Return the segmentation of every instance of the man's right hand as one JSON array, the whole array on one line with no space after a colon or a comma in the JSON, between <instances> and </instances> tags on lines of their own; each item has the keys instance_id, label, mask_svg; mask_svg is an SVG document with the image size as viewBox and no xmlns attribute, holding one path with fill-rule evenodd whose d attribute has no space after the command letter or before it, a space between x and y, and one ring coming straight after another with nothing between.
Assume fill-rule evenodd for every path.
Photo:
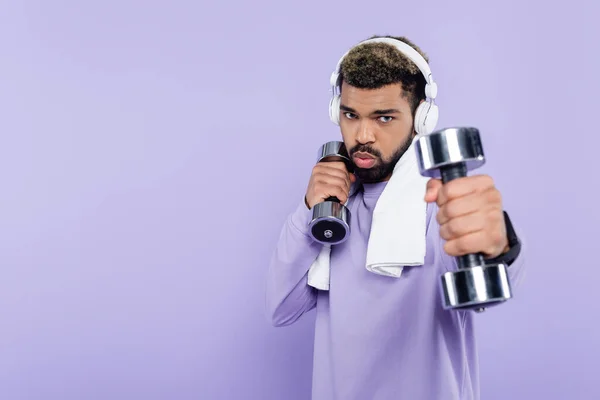
<instances>
[{"instance_id":1,"label":"man's right hand","mask_svg":"<svg viewBox=\"0 0 600 400\"><path fill-rule=\"evenodd\" d=\"M313 169L309 182L305 198L306 204L310 210L316 204L322 202L326 199L333 196L340 200L342 204L347 201L351 184L356 181L355 175L348 172L346 166L343 162L333 161L317 163Z\"/></svg>"}]
</instances>

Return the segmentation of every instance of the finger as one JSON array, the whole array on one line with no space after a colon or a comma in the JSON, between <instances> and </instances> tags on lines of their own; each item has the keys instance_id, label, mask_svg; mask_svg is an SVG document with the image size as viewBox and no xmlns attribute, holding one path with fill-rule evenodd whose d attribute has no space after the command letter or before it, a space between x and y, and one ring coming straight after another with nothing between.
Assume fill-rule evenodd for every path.
<instances>
[{"instance_id":1,"label":"finger","mask_svg":"<svg viewBox=\"0 0 600 400\"><path fill-rule=\"evenodd\" d=\"M315 170L321 173L339 177L345 179L346 179L350 180L348 171L344 168L340 168L332 165L326 165L329 164L335 164L333 162L329 163L321 163Z\"/></svg>"},{"instance_id":2,"label":"finger","mask_svg":"<svg viewBox=\"0 0 600 400\"><path fill-rule=\"evenodd\" d=\"M339 171L352 183L356 182L357 178L355 174L350 172L349 171L346 164L342 162L331 162L326 164L334 168L330 169L327 169L330 171L335 170Z\"/></svg>"},{"instance_id":3,"label":"finger","mask_svg":"<svg viewBox=\"0 0 600 400\"><path fill-rule=\"evenodd\" d=\"M348 188L349 190L352 183L357 182L357 178L355 174L347 172L346 170L335 169L327 168L329 169L324 169L324 173L329 175L338 177L345 180Z\"/></svg>"},{"instance_id":4,"label":"finger","mask_svg":"<svg viewBox=\"0 0 600 400\"><path fill-rule=\"evenodd\" d=\"M318 189L321 196L322 200L324 200L330 197L336 197L341 203L345 203L348 198L347 192L342 186L327 184L322 185Z\"/></svg>"},{"instance_id":5,"label":"finger","mask_svg":"<svg viewBox=\"0 0 600 400\"><path fill-rule=\"evenodd\" d=\"M315 177L315 181L326 186L338 186L347 190L351 189L350 188L350 183L348 177L342 176L333 175L326 173L318 173Z\"/></svg>"},{"instance_id":6,"label":"finger","mask_svg":"<svg viewBox=\"0 0 600 400\"><path fill-rule=\"evenodd\" d=\"M436 201L438 194L439 191L442 186L442 184L441 180L432 178L427 183L426 189L426 193L424 199L428 203Z\"/></svg>"},{"instance_id":7,"label":"finger","mask_svg":"<svg viewBox=\"0 0 600 400\"><path fill-rule=\"evenodd\" d=\"M446 223L440 225L439 229L439 233L442 238L448 241L456 239L485 229L486 225L486 214L480 211L479 211L448 220Z\"/></svg>"},{"instance_id":8,"label":"finger","mask_svg":"<svg viewBox=\"0 0 600 400\"><path fill-rule=\"evenodd\" d=\"M448 201L440 207L436 217L437 222L441 225L447 223L449 220L473 213L479 210L489 210L501 207L501 203L497 200L499 196L495 190L490 190L489 193L482 194L477 192L471 193L459 198Z\"/></svg>"},{"instance_id":9,"label":"finger","mask_svg":"<svg viewBox=\"0 0 600 400\"><path fill-rule=\"evenodd\" d=\"M480 230L445 242L444 246L444 250L448 255L456 257L468 254L477 253L481 252L486 253L490 250L487 238L486 237L485 232Z\"/></svg>"},{"instance_id":10,"label":"finger","mask_svg":"<svg viewBox=\"0 0 600 400\"><path fill-rule=\"evenodd\" d=\"M328 167L334 169L339 170L343 172L348 173L348 169L345 163L340 161L331 161L329 162L323 162L318 164L320 164L324 167Z\"/></svg>"},{"instance_id":11,"label":"finger","mask_svg":"<svg viewBox=\"0 0 600 400\"><path fill-rule=\"evenodd\" d=\"M489 175L475 175L458 178L444 184L438 193L437 203L440 207L450 200L465 196L471 193L484 191L494 187L494 183L492 179Z\"/></svg>"}]
</instances>

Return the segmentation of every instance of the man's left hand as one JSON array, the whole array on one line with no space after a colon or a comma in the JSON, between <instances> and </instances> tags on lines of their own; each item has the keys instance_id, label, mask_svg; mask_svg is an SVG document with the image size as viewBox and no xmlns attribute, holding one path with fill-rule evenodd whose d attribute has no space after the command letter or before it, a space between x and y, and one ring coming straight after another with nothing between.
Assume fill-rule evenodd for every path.
<instances>
[{"instance_id":1,"label":"man's left hand","mask_svg":"<svg viewBox=\"0 0 600 400\"><path fill-rule=\"evenodd\" d=\"M428 182L425 201L429 203L435 201L439 208L436 218L440 226L440 236L447 241L444 246L445 252L453 257L471 253L482 253L488 258L494 258L509 250L506 228L503 213L502 198L500 192L496 189L493 179L487 175L473 175L456 179L444 184L438 179L432 179Z\"/></svg>"}]
</instances>

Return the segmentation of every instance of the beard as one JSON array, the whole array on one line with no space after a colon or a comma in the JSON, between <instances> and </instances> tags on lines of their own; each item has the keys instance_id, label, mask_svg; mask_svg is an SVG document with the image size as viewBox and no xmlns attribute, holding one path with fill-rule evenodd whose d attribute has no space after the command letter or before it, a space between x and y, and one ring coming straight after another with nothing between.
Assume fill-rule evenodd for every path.
<instances>
[{"instance_id":1,"label":"beard","mask_svg":"<svg viewBox=\"0 0 600 400\"><path fill-rule=\"evenodd\" d=\"M349 153L354 173L363 183L375 183L380 182L388 178L392 173L397 163L409 148L413 139L412 134L399 146L389 158L385 159L382 157L381 152L368 145L359 144L353 147ZM352 158L356 152L362 152L367 153L375 157L376 161L375 165L370 168L361 168L357 167Z\"/></svg>"}]
</instances>

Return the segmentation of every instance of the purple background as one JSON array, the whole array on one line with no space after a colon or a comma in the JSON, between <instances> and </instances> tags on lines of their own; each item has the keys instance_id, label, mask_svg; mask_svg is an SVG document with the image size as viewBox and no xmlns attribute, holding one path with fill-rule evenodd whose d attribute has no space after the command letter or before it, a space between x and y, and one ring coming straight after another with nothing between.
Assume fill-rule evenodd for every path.
<instances>
[{"instance_id":1,"label":"purple background","mask_svg":"<svg viewBox=\"0 0 600 400\"><path fill-rule=\"evenodd\" d=\"M512 302L478 317L483 399L599 399L600 354L598 232L598 91L598 32L592 1L549 2L379 2L376 8L364 2L240 2L72 1L14 1L0 4L0 396L3 400L160 399L308 399L310 391L313 313L289 328L272 329L263 316L265 270L282 222L303 195L318 145L340 136L327 117L329 73L347 47L373 34L406 34L427 52L440 89L441 126L472 124L481 129L489 163L480 171L493 174L514 220L528 242L528 277Z\"/></svg>"}]
</instances>

